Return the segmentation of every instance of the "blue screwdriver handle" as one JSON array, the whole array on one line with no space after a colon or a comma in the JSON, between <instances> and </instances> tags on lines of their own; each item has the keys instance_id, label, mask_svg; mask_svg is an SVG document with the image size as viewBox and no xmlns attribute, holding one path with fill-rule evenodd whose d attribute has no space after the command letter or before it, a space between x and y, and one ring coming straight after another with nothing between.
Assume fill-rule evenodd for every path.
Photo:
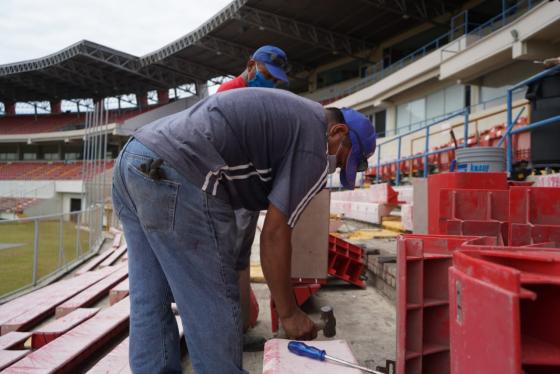
<instances>
[{"instance_id":1,"label":"blue screwdriver handle","mask_svg":"<svg viewBox=\"0 0 560 374\"><path fill-rule=\"evenodd\" d=\"M324 361L325 359L326 351L322 350L299 341L290 341L288 344L288 350L293 353L298 355L308 357L315 360Z\"/></svg>"}]
</instances>

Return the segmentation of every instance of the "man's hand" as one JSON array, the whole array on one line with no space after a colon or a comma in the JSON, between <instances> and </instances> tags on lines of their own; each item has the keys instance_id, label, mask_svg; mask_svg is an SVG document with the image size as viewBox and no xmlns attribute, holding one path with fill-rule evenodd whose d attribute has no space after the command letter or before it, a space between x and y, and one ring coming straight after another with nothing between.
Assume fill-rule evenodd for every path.
<instances>
[{"instance_id":1,"label":"man's hand","mask_svg":"<svg viewBox=\"0 0 560 374\"><path fill-rule=\"evenodd\" d=\"M317 336L317 329L314 323L301 309L297 308L292 315L285 318L280 319L287 336L289 339L302 340L314 340Z\"/></svg>"}]
</instances>

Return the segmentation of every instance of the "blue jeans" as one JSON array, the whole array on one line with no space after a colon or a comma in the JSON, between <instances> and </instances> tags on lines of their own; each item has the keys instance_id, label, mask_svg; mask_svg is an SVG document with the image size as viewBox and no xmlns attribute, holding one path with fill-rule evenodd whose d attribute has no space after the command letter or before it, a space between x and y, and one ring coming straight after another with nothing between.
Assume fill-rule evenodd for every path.
<instances>
[{"instance_id":1,"label":"blue jeans","mask_svg":"<svg viewBox=\"0 0 560 374\"><path fill-rule=\"evenodd\" d=\"M117 159L113 179L113 206L122 223L128 247L131 312L130 319L130 365L133 373L181 373L180 358L180 342L176 322L171 309L172 299L176 301L181 317L191 361L196 373L242 373L242 327L240 315L238 281L235 266L238 256L235 244L236 229L234 212L228 203L208 195L185 179L165 162L161 168L165 177L156 181L140 171L140 164L160 157L133 138L125 147Z\"/></svg>"}]
</instances>

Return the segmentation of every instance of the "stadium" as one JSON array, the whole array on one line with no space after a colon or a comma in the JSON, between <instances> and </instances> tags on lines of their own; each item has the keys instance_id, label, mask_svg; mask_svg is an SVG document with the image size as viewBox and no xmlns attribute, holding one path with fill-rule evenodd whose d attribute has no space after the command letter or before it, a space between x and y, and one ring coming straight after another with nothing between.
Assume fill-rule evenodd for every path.
<instances>
[{"instance_id":1,"label":"stadium","mask_svg":"<svg viewBox=\"0 0 560 374\"><path fill-rule=\"evenodd\" d=\"M266 43L281 47L289 57L289 83L280 87L326 106L357 109L374 124L378 144L365 172L358 173L356 190L343 192L338 172L328 176L326 190L330 197L314 206L309 219L296 228L292 243L312 242L316 250L292 261L292 276L298 305L335 296L329 285L333 278L350 284L351 298L362 297L361 291L375 293L374 305L385 305L390 321L385 329L363 328L364 338L341 320L360 321L350 306L337 316L340 326L337 339L351 341L346 359L385 373L554 373L560 371L560 342L554 316L559 316L560 242L560 109L560 64L544 66L543 62L560 56L560 1L519 0L374 0L324 1L234 0L196 29L148 54L138 57L85 39L43 57L0 65L0 369L7 373L46 372L128 372L128 301L127 245L111 201L112 175L117 156L135 131L154 121L179 112L216 93L217 87L242 73L255 50ZM493 330L494 320L481 320L470 336L460 328L477 324L457 315L469 299L468 290L451 289L472 255L469 273L480 274L480 282L495 283L509 290L475 313L489 313L494 307L514 324ZM463 150L500 149L499 169L462 171L492 171L461 178ZM278 318L265 283L254 287L261 305L260 332L278 329ZM279 363L266 362L266 351L244 357L252 374L271 366L270 373L282 373ZM495 340L497 363L491 364L492 355L477 350L474 341L496 335L505 338ZM473 269L485 261L500 265L507 282ZM498 299L507 293L521 306L508 309ZM381 347L369 341L382 334L389 343ZM182 357L186 372L192 371L187 354ZM252 263L259 244L258 236L253 245ZM511 256L500 257L503 249L511 249ZM453 318L466 320L454 328ZM512 365L499 366L506 356ZM47 328L58 321L58 331ZM64 321L66 313L77 315ZM466 353L453 350L460 345Z\"/></svg>"}]
</instances>

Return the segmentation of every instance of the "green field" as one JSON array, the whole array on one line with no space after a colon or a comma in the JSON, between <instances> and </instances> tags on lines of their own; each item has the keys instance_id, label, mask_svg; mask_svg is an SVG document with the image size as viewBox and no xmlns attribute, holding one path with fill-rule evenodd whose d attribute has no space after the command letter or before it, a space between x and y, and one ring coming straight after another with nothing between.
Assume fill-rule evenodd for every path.
<instances>
[{"instance_id":1,"label":"green field","mask_svg":"<svg viewBox=\"0 0 560 374\"><path fill-rule=\"evenodd\" d=\"M0 297L7 293L28 285L32 284L32 272L34 237L34 222L0 222L0 245L14 245L14 248L0 249ZM59 240L60 220L49 221L39 221L39 248L37 272L37 281L55 271L59 266ZM63 235L64 260L67 264L76 258L76 241L77 231L75 222L65 221L63 225ZM80 228L80 239L82 255L89 250L89 232Z\"/></svg>"}]
</instances>

